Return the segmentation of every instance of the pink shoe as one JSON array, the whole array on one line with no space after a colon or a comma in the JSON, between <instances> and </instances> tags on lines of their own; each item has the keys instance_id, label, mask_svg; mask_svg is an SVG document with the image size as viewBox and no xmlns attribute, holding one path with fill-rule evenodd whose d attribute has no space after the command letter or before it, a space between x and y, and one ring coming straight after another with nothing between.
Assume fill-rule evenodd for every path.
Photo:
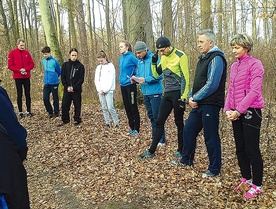
<instances>
[{"instance_id":1,"label":"pink shoe","mask_svg":"<svg viewBox=\"0 0 276 209\"><path fill-rule=\"evenodd\" d=\"M246 193L245 195L246 199L249 199L254 197L261 193L261 188L256 186L257 185L252 184L252 185L251 189L247 192Z\"/></svg>"},{"instance_id":2,"label":"pink shoe","mask_svg":"<svg viewBox=\"0 0 276 209\"><path fill-rule=\"evenodd\" d=\"M246 180L244 177L243 179L242 177L241 182L238 186L234 188L234 190L238 190L242 189L245 185L247 186L251 185L251 180Z\"/></svg>"}]
</instances>

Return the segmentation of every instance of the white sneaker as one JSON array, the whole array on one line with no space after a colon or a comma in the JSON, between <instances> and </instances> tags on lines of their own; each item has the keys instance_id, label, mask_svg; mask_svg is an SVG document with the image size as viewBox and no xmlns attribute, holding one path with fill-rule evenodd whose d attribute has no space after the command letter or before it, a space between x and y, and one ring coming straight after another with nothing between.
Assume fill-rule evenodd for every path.
<instances>
[{"instance_id":1,"label":"white sneaker","mask_svg":"<svg viewBox=\"0 0 276 209\"><path fill-rule=\"evenodd\" d=\"M164 146L166 144L164 143L159 142L157 146Z\"/></svg>"}]
</instances>

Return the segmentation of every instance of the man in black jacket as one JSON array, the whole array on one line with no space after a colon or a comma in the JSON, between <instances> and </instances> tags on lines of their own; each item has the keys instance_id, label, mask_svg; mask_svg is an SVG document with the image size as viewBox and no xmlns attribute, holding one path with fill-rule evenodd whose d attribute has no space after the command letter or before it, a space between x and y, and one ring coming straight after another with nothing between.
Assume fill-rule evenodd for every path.
<instances>
[{"instance_id":1,"label":"man in black jacket","mask_svg":"<svg viewBox=\"0 0 276 209\"><path fill-rule=\"evenodd\" d=\"M73 100L74 108L74 125L78 125L82 122L81 119L81 101L82 85L84 81L84 77L85 71L84 65L78 60L77 59L78 52L76 48L72 48L69 53L70 57L69 61L63 63L62 67L61 76L61 80L64 87L64 92L62 102L62 119L63 123L58 126L60 126L64 125L70 122L69 112L70 110L71 103Z\"/></svg>"}]
</instances>

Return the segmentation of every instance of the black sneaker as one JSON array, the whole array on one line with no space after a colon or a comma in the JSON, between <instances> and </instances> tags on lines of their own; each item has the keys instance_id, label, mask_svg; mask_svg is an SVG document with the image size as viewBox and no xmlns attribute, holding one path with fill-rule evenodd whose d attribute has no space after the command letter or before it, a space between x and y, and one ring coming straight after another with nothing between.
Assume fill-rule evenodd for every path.
<instances>
[{"instance_id":1,"label":"black sneaker","mask_svg":"<svg viewBox=\"0 0 276 209\"><path fill-rule=\"evenodd\" d=\"M34 114L30 112L28 112L26 113L27 117L32 117Z\"/></svg>"},{"instance_id":2,"label":"black sneaker","mask_svg":"<svg viewBox=\"0 0 276 209\"><path fill-rule=\"evenodd\" d=\"M60 127L63 126L69 123L70 122L63 122L60 124L56 126Z\"/></svg>"},{"instance_id":3,"label":"black sneaker","mask_svg":"<svg viewBox=\"0 0 276 209\"><path fill-rule=\"evenodd\" d=\"M18 117L20 118L18 119L23 119L24 117L24 113L23 112L19 112Z\"/></svg>"},{"instance_id":4,"label":"black sneaker","mask_svg":"<svg viewBox=\"0 0 276 209\"><path fill-rule=\"evenodd\" d=\"M80 124L82 122L80 121L75 121L72 123L76 126Z\"/></svg>"}]
</instances>

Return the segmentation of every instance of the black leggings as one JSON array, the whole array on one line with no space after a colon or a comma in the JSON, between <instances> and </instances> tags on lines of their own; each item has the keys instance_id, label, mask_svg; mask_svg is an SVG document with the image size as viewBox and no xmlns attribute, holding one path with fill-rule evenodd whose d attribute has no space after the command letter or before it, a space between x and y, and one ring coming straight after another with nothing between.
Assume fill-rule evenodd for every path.
<instances>
[{"instance_id":1,"label":"black leggings","mask_svg":"<svg viewBox=\"0 0 276 209\"><path fill-rule=\"evenodd\" d=\"M253 184L260 186L262 185L263 169L263 162L259 147L260 139L260 129L262 118L262 114L260 109L249 108L245 113L240 116L238 120L232 122L233 128L236 147L236 152L241 172L243 178L247 179L251 179L253 176Z\"/></svg>"},{"instance_id":2,"label":"black leggings","mask_svg":"<svg viewBox=\"0 0 276 209\"><path fill-rule=\"evenodd\" d=\"M30 78L25 78L23 79L15 79L16 88L17 92L17 103L19 111L19 112L23 112L22 109L22 100L23 90L22 86L24 87L24 91L26 100L26 104L27 112L31 112L31 105L30 88L31 84L30 83Z\"/></svg>"},{"instance_id":3,"label":"black leggings","mask_svg":"<svg viewBox=\"0 0 276 209\"><path fill-rule=\"evenodd\" d=\"M174 113L175 125L177 126L177 130L178 146L177 151L182 152L183 144L183 125L184 125L183 121L184 109L180 108L179 101L181 95L180 94L180 90L175 91L167 92L166 92L162 98L159 110L158 118L157 118L155 131L153 136L153 140L149 150L152 154L155 152L160 139L163 134L164 130L164 126L166 121L172 110L173 109L174 109Z\"/></svg>"}]
</instances>

